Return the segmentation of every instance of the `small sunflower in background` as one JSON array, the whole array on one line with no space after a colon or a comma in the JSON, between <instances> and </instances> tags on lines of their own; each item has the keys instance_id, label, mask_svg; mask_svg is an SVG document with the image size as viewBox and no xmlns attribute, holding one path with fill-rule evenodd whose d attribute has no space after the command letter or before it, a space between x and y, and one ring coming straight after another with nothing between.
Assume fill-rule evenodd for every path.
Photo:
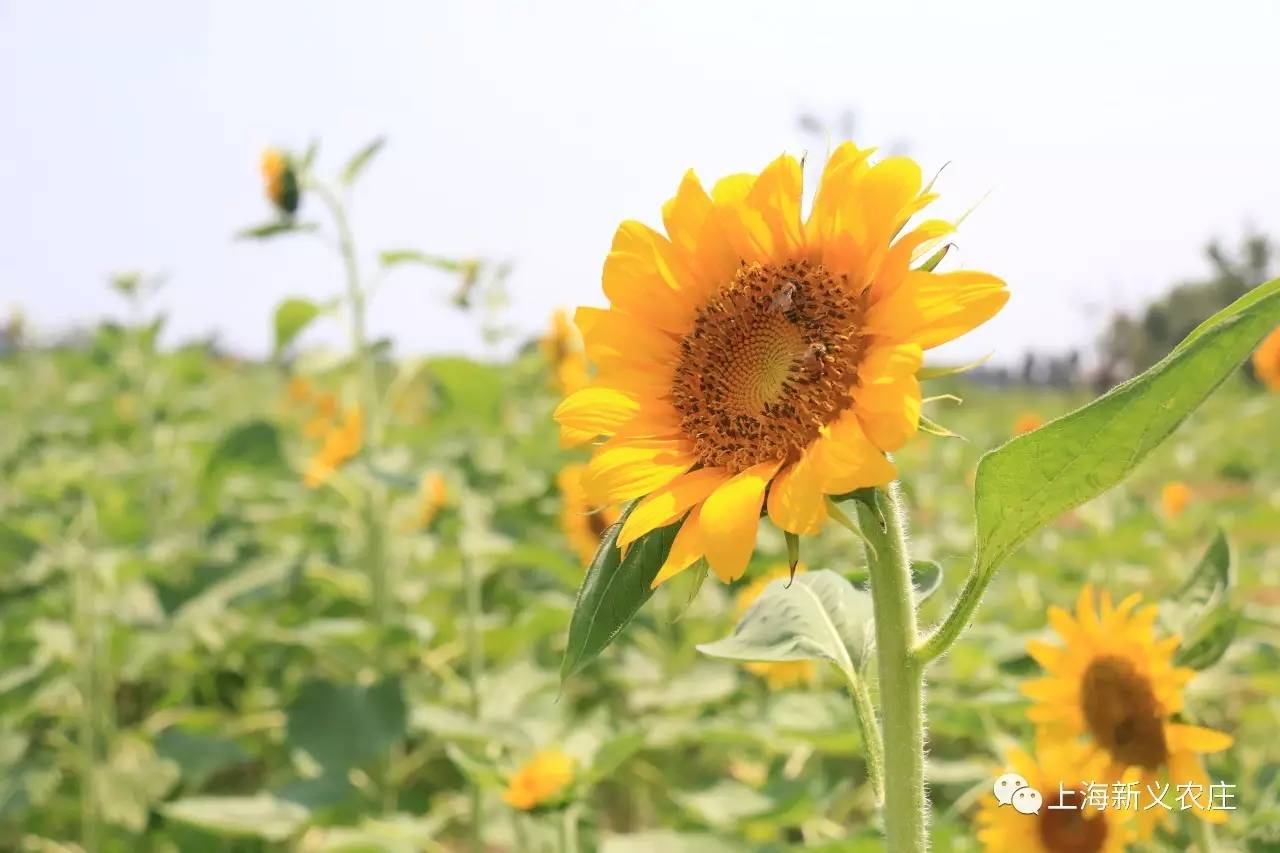
<instances>
[{"instance_id":1,"label":"small sunflower in background","mask_svg":"<svg viewBox=\"0 0 1280 853\"><path fill-rule=\"evenodd\" d=\"M765 661L749 662L743 665L750 672L763 678L769 687L775 690L814 683L817 676L817 663L812 660L791 661ZM792 574L789 565L776 566L743 588L735 597L735 605L738 618L743 615L773 581L790 578ZM806 571L803 564L797 564L796 574Z\"/></svg>"},{"instance_id":2,"label":"small sunflower in background","mask_svg":"<svg viewBox=\"0 0 1280 853\"><path fill-rule=\"evenodd\" d=\"M1066 743L1083 737L1092 749L1108 759L1107 780L1118 780L1134 773L1143 785L1158 789L1162 776L1174 789L1181 784L1200 784L1203 794L1192 812L1215 824L1226 820L1227 812L1208 808L1210 782L1199 756L1228 749L1234 741L1229 735L1207 728L1173 721L1184 710L1183 687L1195 675L1194 670L1173 665L1173 657L1181 638L1174 636L1157 640L1153 626L1158 610L1154 604L1138 609L1141 597L1135 593L1114 607L1109 593L1104 591L1096 608L1092 588L1086 586L1078 600L1074 616L1056 605L1048 610L1049 621L1066 646L1030 641L1027 650L1049 675L1023 684L1023 693L1035 702L1028 715L1045 741ZM1163 809L1143 810L1138 817L1143 837L1148 837Z\"/></svg>"},{"instance_id":3,"label":"small sunflower in background","mask_svg":"<svg viewBox=\"0 0 1280 853\"><path fill-rule=\"evenodd\" d=\"M1280 391L1280 327L1276 327L1268 336L1254 353L1252 357L1252 362L1256 376L1266 387L1273 391Z\"/></svg>"},{"instance_id":4,"label":"small sunflower in background","mask_svg":"<svg viewBox=\"0 0 1280 853\"><path fill-rule=\"evenodd\" d=\"M587 363L581 336L563 309L557 309L553 314L551 327L540 343L541 348L551 367L555 386L562 395L567 395L585 386L588 381Z\"/></svg>"},{"instance_id":5,"label":"small sunflower in background","mask_svg":"<svg viewBox=\"0 0 1280 853\"><path fill-rule=\"evenodd\" d=\"M583 464L565 466L558 475L557 482L561 497L560 519L562 530L571 547L583 565L589 564L593 558L604 533L620 516L620 511L615 507L597 507L589 501L582 486L582 479L585 469Z\"/></svg>"},{"instance_id":6,"label":"small sunflower in background","mask_svg":"<svg viewBox=\"0 0 1280 853\"><path fill-rule=\"evenodd\" d=\"M1024 412L1018 416L1014 423L1013 430L1013 434L1016 436L1025 434L1040 428L1045 422L1044 418L1038 413L1034 412Z\"/></svg>"},{"instance_id":7,"label":"small sunflower in background","mask_svg":"<svg viewBox=\"0 0 1280 853\"><path fill-rule=\"evenodd\" d=\"M304 476L304 481L309 488L315 489L326 483L336 470L360 452L363 440L363 419L361 410L357 405L343 411L341 418L330 421L323 432L321 447L308 463Z\"/></svg>"},{"instance_id":8,"label":"small sunflower in background","mask_svg":"<svg viewBox=\"0 0 1280 853\"><path fill-rule=\"evenodd\" d=\"M546 749L538 752L509 776L507 788L503 796L505 802L519 810L530 811L559 799L575 778L575 760L558 749Z\"/></svg>"},{"instance_id":9,"label":"small sunflower in background","mask_svg":"<svg viewBox=\"0 0 1280 853\"><path fill-rule=\"evenodd\" d=\"M1083 781L1105 781L1107 762L1104 756L1093 754L1075 744L1042 744L1034 756L1022 750L1012 750L1007 754L1005 770L1017 774L1042 796L1043 802L1038 813L1025 814L989 795L984 797L976 820L979 827L977 838L986 853L1121 853L1134 838L1133 810L1085 808L1085 789L1072 787ZM1061 796L1062 804L1074 808L1055 809Z\"/></svg>"},{"instance_id":10,"label":"small sunflower in background","mask_svg":"<svg viewBox=\"0 0 1280 853\"><path fill-rule=\"evenodd\" d=\"M601 435L582 481L591 502L607 506L642 497L618 538L622 547L664 524L681 524L668 558L655 577L655 587L705 556L715 574L726 584L742 576L754 549L762 508L779 528L797 535L815 535L828 519L826 496L889 483L897 473L885 454L905 444L918 430L922 397L917 375L925 351L954 339L992 318L1009 298L1003 280L979 271L933 272L917 265L955 226L933 218L908 229L908 222L936 197L913 160L895 155L872 163L873 150L845 143L831 153L806 220L802 215L802 166L794 157L780 156L760 173L728 176L707 192L691 171L663 210L665 235L632 220L619 226L602 273L609 309L580 308L574 316L596 375L588 386L569 395L555 411L566 444L581 444Z\"/></svg>"},{"instance_id":11,"label":"small sunflower in background","mask_svg":"<svg viewBox=\"0 0 1280 853\"><path fill-rule=\"evenodd\" d=\"M300 191L298 177L290 155L280 149L268 148L261 155L260 166L266 197L284 217L292 217L297 211L300 201Z\"/></svg>"},{"instance_id":12,"label":"small sunflower in background","mask_svg":"<svg viewBox=\"0 0 1280 853\"><path fill-rule=\"evenodd\" d=\"M429 526L440 510L448 503L449 497L448 488L442 475L437 472L428 472L421 478L418 494L415 522L418 529L423 529Z\"/></svg>"},{"instance_id":13,"label":"small sunflower in background","mask_svg":"<svg viewBox=\"0 0 1280 853\"><path fill-rule=\"evenodd\" d=\"M1160 497L1161 512L1167 518L1176 518L1182 514L1191 501L1193 494L1189 485L1182 481L1169 481L1162 486Z\"/></svg>"}]
</instances>

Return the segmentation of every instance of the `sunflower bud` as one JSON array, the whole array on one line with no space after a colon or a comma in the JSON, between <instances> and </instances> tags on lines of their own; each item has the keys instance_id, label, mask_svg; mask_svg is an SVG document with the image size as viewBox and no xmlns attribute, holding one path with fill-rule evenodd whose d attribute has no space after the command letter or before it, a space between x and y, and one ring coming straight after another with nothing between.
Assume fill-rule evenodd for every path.
<instances>
[{"instance_id":1,"label":"sunflower bud","mask_svg":"<svg viewBox=\"0 0 1280 853\"><path fill-rule=\"evenodd\" d=\"M284 217L292 217L298 208L300 200L300 192L297 174L292 158L287 153L275 148L267 148L262 155L260 165L266 196Z\"/></svg>"}]
</instances>

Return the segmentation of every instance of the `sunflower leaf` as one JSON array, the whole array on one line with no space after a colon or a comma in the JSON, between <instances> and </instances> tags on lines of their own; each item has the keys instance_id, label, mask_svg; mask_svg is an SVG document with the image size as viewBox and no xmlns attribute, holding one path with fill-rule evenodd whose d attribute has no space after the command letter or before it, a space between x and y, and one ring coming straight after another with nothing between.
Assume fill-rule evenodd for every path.
<instances>
[{"instance_id":1,"label":"sunflower leaf","mask_svg":"<svg viewBox=\"0 0 1280 853\"><path fill-rule=\"evenodd\" d=\"M826 569L796 575L790 584L782 578L771 582L739 620L730 636L718 641L699 645L698 650L712 657L752 661L827 660L848 674L859 671L872 647L872 602L869 594L858 589L838 574Z\"/></svg>"},{"instance_id":2,"label":"sunflower leaf","mask_svg":"<svg viewBox=\"0 0 1280 853\"><path fill-rule=\"evenodd\" d=\"M618 521L606 531L582 583L570 621L568 638L561 666L562 683L595 659L617 636L653 594L652 583L668 554L680 526L680 522L654 530L632 543L624 558L616 544L619 532L635 505L633 501L626 507Z\"/></svg>"},{"instance_id":3,"label":"sunflower leaf","mask_svg":"<svg viewBox=\"0 0 1280 853\"><path fill-rule=\"evenodd\" d=\"M1207 612L1195 625L1187 641L1180 646L1175 656L1174 664L1202 671L1220 660L1233 642L1241 621L1241 615L1233 606L1224 603Z\"/></svg>"},{"instance_id":4,"label":"sunflower leaf","mask_svg":"<svg viewBox=\"0 0 1280 853\"><path fill-rule=\"evenodd\" d=\"M1224 596L1233 583L1232 555L1229 543L1224 532L1219 529L1210 545L1175 596L1181 604L1199 608L1207 607L1211 602Z\"/></svg>"},{"instance_id":5,"label":"sunflower leaf","mask_svg":"<svg viewBox=\"0 0 1280 853\"><path fill-rule=\"evenodd\" d=\"M1121 482L1153 450L1163 442L1239 365L1270 330L1280 324L1280 279L1259 286L1200 325L1162 361L1089 404L1034 431L1018 437L984 456L978 466L976 482L977 541L976 574L983 584L1000 564L1041 526Z\"/></svg>"}]
</instances>

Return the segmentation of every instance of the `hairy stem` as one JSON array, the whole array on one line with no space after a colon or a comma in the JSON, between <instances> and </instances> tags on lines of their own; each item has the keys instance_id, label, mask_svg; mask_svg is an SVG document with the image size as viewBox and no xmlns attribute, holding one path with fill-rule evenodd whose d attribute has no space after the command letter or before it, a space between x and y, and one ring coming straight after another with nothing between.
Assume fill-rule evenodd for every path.
<instances>
[{"instance_id":1,"label":"hairy stem","mask_svg":"<svg viewBox=\"0 0 1280 853\"><path fill-rule=\"evenodd\" d=\"M858 673L848 672L846 675L852 696L855 714L864 746L868 774L878 805L884 802L884 765L882 740L874 706L871 701L866 681Z\"/></svg>"},{"instance_id":2,"label":"hairy stem","mask_svg":"<svg viewBox=\"0 0 1280 853\"><path fill-rule=\"evenodd\" d=\"M914 652L918 636L902 510L895 483L885 490L874 490L868 498L856 500L860 526L868 541L867 551L874 611L881 703L886 712L883 721L884 772L884 817L887 849L899 853L923 853L927 848L924 761L923 669Z\"/></svg>"},{"instance_id":3,"label":"hairy stem","mask_svg":"<svg viewBox=\"0 0 1280 853\"><path fill-rule=\"evenodd\" d=\"M971 572L951 609L944 620L917 649L916 656L922 666L926 665L944 654L955 642L968 624L981 599L993 571L989 571L984 576L975 571Z\"/></svg>"}]
</instances>

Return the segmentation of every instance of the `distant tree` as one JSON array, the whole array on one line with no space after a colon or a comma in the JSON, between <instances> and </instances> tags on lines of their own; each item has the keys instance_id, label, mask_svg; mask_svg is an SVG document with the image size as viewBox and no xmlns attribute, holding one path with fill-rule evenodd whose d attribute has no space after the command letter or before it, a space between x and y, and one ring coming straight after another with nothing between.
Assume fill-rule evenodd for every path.
<instances>
[{"instance_id":1,"label":"distant tree","mask_svg":"<svg viewBox=\"0 0 1280 853\"><path fill-rule=\"evenodd\" d=\"M1210 277L1178 284L1137 314L1119 313L1113 317L1101 339L1098 377L1106 377L1107 384L1136 374L1160 360L1202 321L1271 276L1270 272L1277 257L1276 246L1263 235L1252 234L1245 237L1234 256L1216 240L1205 249L1212 268Z\"/></svg>"}]
</instances>

